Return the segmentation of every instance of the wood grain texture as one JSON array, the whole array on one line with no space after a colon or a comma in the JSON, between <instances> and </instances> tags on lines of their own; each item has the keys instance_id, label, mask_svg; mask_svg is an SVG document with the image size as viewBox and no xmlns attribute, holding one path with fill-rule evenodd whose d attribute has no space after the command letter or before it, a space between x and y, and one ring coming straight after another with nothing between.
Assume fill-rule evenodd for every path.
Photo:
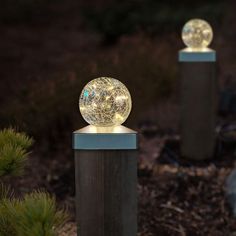
<instances>
[{"instance_id":1,"label":"wood grain texture","mask_svg":"<svg viewBox=\"0 0 236 236\"><path fill-rule=\"evenodd\" d=\"M76 199L78 230L78 236L136 236L137 232L137 151L133 150L126 150L128 151L119 150L115 151L105 150L88 151L76 150L75 155L76 183Z\"/></svg>"},{"instance_id":2,"label":"wood grain texture","mask_svg":"<svg viewBox=\"0 0 236 236\"><path fill-rule=\"evenodd\" d=\"M211 158L213 156L215 147L215 129L216 125L217 101L218 100L217 95L218 91L217 87L215 62L182 62L181 65L181 137L181 152L184 157L195 160L202 160Z\"/></svg>"}]
</instances>

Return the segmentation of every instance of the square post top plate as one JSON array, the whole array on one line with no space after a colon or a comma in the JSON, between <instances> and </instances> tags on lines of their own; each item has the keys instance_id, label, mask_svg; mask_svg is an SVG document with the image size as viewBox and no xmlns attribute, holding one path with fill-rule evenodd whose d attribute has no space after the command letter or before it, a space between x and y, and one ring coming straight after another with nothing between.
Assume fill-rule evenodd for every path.
<instances>
[{"instance_id":1,"label":"square post top plate","mask_svg":"<svg viewBox=\"0 0 236 236\"><path fill-rule=\"evenodd\" d=\"M179 53L178 58L179 62L215 62L216 60L216 54L215 50L213 50L209 48L205 48L201 50L197 51L195 51L189 48L185 48L185 49L179 51Z\"/></svg>"},{"instance_id":2,"label":"square post top plate","mask_svg":"<svg viewBox=\"0 0 236 236\"><path fill-rule=\"evenodd\" d=\"M138 145L137 144L137 132L130 129L122 125L114 127L97 127L90 125L83 128L73 132L73 149L76 150L136 150Z\"/></svg>"}]
</instances>

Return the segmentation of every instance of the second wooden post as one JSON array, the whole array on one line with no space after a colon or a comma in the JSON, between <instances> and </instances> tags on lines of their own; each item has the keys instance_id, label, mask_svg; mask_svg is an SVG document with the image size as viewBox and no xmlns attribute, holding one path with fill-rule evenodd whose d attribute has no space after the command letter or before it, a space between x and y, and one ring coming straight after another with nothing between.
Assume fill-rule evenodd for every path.
<instances>
[{"instance_id":1,"label":"second wooden post","mask_svg":"<svg viewBox=\"0 0 236 236\"><path fill-rule=\"evenodd\" d=\"M194 160L204 160L213 157L215 146L215 141L216 137L215 133L217 106L217 92L216 69L216 52L208 47L213 39L213 31L209 23L202 19L190 19L184 26L182 30L182 37L184 44L188 47L178 52L181 72L181 116L180 118L181 122L180 126L181 132L181 152L184 157Z\"/></svg>"},{"instance_id":2,"label":"second wooden post","mask_svg":"<svg viewBox=\"0 0 236 236\"><path fill-rule=\"evenodd\" d=\"M210 49L201 52L197 52L186 50L181 50L179 53L179 58L181 74L181 127L180 125L181 133L181 152L184 157L195 160L202 160L211 158L213 156L215 147L215 136L217 101L217 90L215 56L215 51Z\"/></svg>"}]
</instances>

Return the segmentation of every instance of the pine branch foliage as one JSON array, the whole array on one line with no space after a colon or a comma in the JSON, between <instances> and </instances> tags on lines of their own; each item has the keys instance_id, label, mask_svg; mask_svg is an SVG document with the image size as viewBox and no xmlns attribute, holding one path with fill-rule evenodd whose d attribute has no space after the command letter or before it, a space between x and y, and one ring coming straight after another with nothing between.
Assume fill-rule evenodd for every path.
<instances>
[{"instance_id":1,"label":"pine branch foliage","mask_svg":"<svg viewBox=\"0 0 236 236\"><path fill-rule=\"evenodd\" d=\"M54 236L58 235L58 231L65 222L67 218L67 213L63 210L58 210L56 206L56 200L47 193L40 191L35 191L26 195L20 199L14 198L14 192L0 182L0 236ZM29 153L27 151L34 141L23 133L16 132L12 129L6 129L1 131L0 132L0 177L9 176L9 175L16 176L20 175L23 173Z\"/></svg>"},{"instance_id":2,"label":"pine branch foliage","mask_svg":"<svg viewBox=\"0 0 236 236\"><path fill-rule=\"evenodd\" d=\"M47 193L43 192L35 191L35 192L28 194L21 200L15 200L9 201L8 199L4 199L0 205L0 236L1 235L5 236L4 232L11 229L11 236L56 236L60 228L65 222L67 218L66 214L64 210L58 210L56 207L56 203L55 198L51 197ZM8 229L2 226L6 225L6 220L8 220Z\"/></svg>"},{"instance_id":3,"label":"pine branch foliage","mask_svg":"<svg viewBox=\"0 0 236 236\"><path fill-rule=\"evenodd\" d=\"M6 187L3 183L0 183L0 236L16 236L16 232L14 227L13 226L13 222L11 222L10 212L7 210L6 205L12 205L14 204L14 200L13 198L14 194L10 187Z\"/></svg>"},{"instance_id":4,"label":"pine branch foliage","mask_svg":"<svg viewBox=\"0 0 236 236\"><path fill-rule=\"evenodd\" d=\"M32 145L33 141L33 140L23 133L20 133L16 132L12 129L5 129L1 131L0 132L0 177L3 176L10 175L17 176L22 174L24 170L26 163L28 155L27 149Z\"/></svg>"}]
</instances>

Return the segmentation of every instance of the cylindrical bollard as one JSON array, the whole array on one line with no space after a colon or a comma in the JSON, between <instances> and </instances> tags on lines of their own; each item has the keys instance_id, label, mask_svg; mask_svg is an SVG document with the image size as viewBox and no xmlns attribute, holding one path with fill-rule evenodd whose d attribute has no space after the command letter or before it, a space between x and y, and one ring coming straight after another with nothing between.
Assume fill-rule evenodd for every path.
<instances>
[{"instance_id":1,"label":"cylindrical bollard","mask_svg":"<svg viewBox=\"0 0 236 236\"><path fill-rule=\"evenodd\" d=\"M75 169L76 173L75 177L76 187L76 205L78 232L79 236L137 236L137 143L137 134L136 132L121 125L108 130L90 125L73 133L73 146L75 153Z\"/></svg>"},{"instance_id":2,"label":"cylindrical bollard","mask_svg":"<svg viewBox=\"0 0 236 236\"><path fill-rule=\"evenodd\" d=\"M181 152L184 157L195 160L202 160L211 158L213 156L215 147L215 134L217 102L217 92L216 69L216 52L213 50L207 48L201 51L193 51L189 49L184 49L179 52L179 58L181 73L181 120L180 128L181 130Z\"/></svg>"}]
</instances>

